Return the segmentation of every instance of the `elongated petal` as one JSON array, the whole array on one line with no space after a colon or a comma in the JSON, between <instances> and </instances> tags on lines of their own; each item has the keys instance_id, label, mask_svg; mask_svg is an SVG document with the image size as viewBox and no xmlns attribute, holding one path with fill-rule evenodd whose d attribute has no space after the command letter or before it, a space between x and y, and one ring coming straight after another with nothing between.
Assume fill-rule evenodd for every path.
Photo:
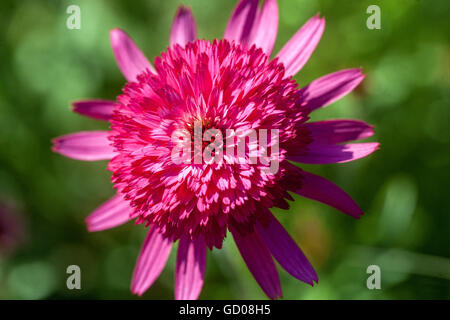
<instances>
[{"instance_id":1,"label":"elongated petal","mask_svg":"<svg viewBox=\"0 0 450 320\"><path fill-rule=\"evenodd\" d=\"M99 120L103 120L108 121L112 116L115 104L115 101L101 100L86 100L82 101L78 101L73 103L73 111L88 117Z\"/></svg>"},{"instance_id":2,"label":"elongated petal","mask_svg":"<svg viewBox=\"0 0 450 320\"><path fill-rule=\"evenodd\" d=\"M196 300L200 294L203 284L206 265L206 245L202 237L198 238L194 241L190 240L188 236L182 236L179 241L175 278L175 300Z\"/></svg>"},{"instance_id":3,"label":"elongated petal","mask_svg":"<svg viewBox=\"0 0 450 320\"><path fill-rule=\"evenodd\" d=\"M320 164L343 163L361 159L371 154L379 148L379 143L361 143L338 145L314 143L314 142L307 146L306 152L301 154L289 154L287 157L288 160L309 164Z\"/></svg>"},{"instance_id":4,"label":"elongated petal","mask_svg":"<svg viewBox=\"0 0 450 320\"><path fill-rule=\"evenodd\" d=\"M110 39L115 58L117 62L119 67L128 82L135 81L137 76L145 70L148 69L155 73L156 73L153 67L142 52L139 49L132 40L125 32L117 28L110 31Z\"/></svg>"},{"instance_id":5,"label":"elongated petal","mask_svg":"<svg viewBox=\"0 0 450 320\"><path fill-rule=\"evenodd\" d=\"M124 200L122 196L116 195L106 202L99 207L86 218L87 229L91 232L100 231L116 227L128 222L133 211L128 202Z\"/></svg>"},{"instance_id":6,"label":"elongated petal","mask_svg":"<svg viewBox=\"0 0 450 320\"><path fill-rule=\"evenodd\" d=\"M257 225L257 229L259 234L267 246L274 257L278 262L289 274L298 279L311 285L318 281L318 278L316 273L306 257L301 250L283 227L274 216L270 213L270 221L268 225L264 226L258 222Z\"/></svg>"},{"instance_id":7,"label":"elongated petal","mask_svg":"<svg viewBox=\"0 0 450 320\"><path fill-rule=\"evenodd\" d=\"M172 25L170 37L170 46L177 44L184 46L189 42L194 41L197 37L197 30L196 25L191 9L183 6L180 6L177 12Z\"/></svg>"},{"instance_id":8,"label":"elongated petal","mask_svg":"<svg viewBox=\"0 0 450 320\"><path fill-rule=\"evenodd\" d=\"M359 218L363 213L359 206L356 203L348 194L336 185L326 179L308 172L301 170L298 167L297 170L301 171L302 179L299 188L292 191L304 197L318 201L330 206L338 210L355 218Z\"/></svg>"},{"instance_id":9,"label":"elongated petal","mask_svg":"<svg viewBox=\"0 0 450 320\"><path fill-rule=\"evenodd\" d=\"M265 53L270 56L272 52L277 36L279 16L277 1L275 0L265 0L264 4L261 10L259 10L257 16L250 40L250 45L254 44L258 47L262 48Z\"/></svg>"},{"instance_id":10,"label":"elongated petal","mask_svg":"<svg viewBox=\"0 0 450 320\"><path fill-rule=\"evenodd\" d=\"M310 122L304 125L311 134L312 138L315 143L334 144L357 140L368 138L374 134L373 126L370 125L362 121L356 120L325 120L327 121Z\"/></svg>"},{"instance_id":11,"label":"elongated petal","mask_svg":"<svg viewBox=\"0 0 450 320\"><path fill-rule=\"evenodd\" d=\"M131 290L134 294L141 295L150 287L159 276L164 268L169 257L173 242L168 238L164 237L154 226L151 226L140 253L133 275Z\"/></svg>"},{"instance_id":12,"label":"elongated petal","mask_svg":"<svg viewBox=\"0 0 450 320\"><path fill-rule=\"evenodd\" d=\"M262 289L269 298L274 299L282 296L281 285L276 267L270 252L264 242L256 231L247 235L243 236L237 231L231 229L233 237L240 252L248 268Z\"/></svg>"},{"instance_id":13,"label":"elongated petal","mask_svg":"<svg viewBox=\"0 0 450 320\"><path fill-rule=\"evenodd\" d=\"M324 76L312 82L307 86L301 89L302 98L299 102L303 105L309 107L312 111L318 108L324 107L338 100L353 90L365 77L361 69L347 69L339 71Z\"/></svg>"},{"instance_id":14,"label":"elongated petal","mask_svg":"<svg viewBox=\"0 0 450 320\"><path fill-rule=\"evenodd\" d=\"M74 159L88 161L107 160L112 159L115 155L113 148L108 140L109 132L107 131L87 131L85 132L81 132L65 135L54 139L52 150L65 156Z\"/></svg>"},{"instance_id":15,"label":"elongated petal","mask_svg":"<svg viewBox=\"0 0 450 320\"><path fill-rule=\"evenodd\" d=\"M247 44L249 42L255 22L255 20L258 8L258 4L259 0L240 0L235 9L230 19L226 28L224 38L230 41L235 41L242 44Z\"/></svg>"},{"instance_id":16,"label":"elongated petal","mask_svg":"<svg viewBox=\"0 0 450 320\"><path fill-rule=\"evenodd\" d=\"M277 55L280 62L284 64L286 71L286 77L290 77L299 72L309 59L320 40L325 27L325 20L317 15L312 18L290 39Z\"/></svg>"}]
</instances>

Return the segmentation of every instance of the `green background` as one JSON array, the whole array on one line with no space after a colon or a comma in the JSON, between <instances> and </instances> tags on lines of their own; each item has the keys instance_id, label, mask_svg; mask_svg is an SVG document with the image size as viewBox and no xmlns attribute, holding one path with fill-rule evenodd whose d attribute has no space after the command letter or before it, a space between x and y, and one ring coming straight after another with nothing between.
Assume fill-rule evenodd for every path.
<instances>
[{"instance_id":1,"label":"green background","mask_svg":"<svg viewBox=\"0 0 450 320\"><path fill-rule=\"evenodd\" d=\"M362 66L367 77L357 90L331 106L315 113L313 120L333 118L357 118L375 125L376 135L369 141L381 141L381 149L368 158L346 164L303 167L336 182L358 202L366 213L360 220L355 220L321 204L297 196L289 211L273 210L309 257L319 276L319 284L311 287L292 278L280 268L284 297L290 299L450 299L449 195L450 182L450 95L449 0L349 1L279 0L280 14L279 34L274 53L312 16L319 12L327 19L325 33L310 61L296 77L301 87L319 76L344 68ZM84 130L106 129L108 125L71 113L69 105L71 101L87 98L115 99L124 84L124 79L115 63L109 42L109 30L117 26L127 31L151 61L167 47L172 18L181 1L141 0L137 1L111 0L60 1L2 0L0 6L0 205L7 205L22 225L24 236L14 249L0 253L0 299L135 298L129 291L132 272L146 228L130 224L101 233L88 233L84 224L84 217L113 194L105 162L87 163L65 158L50 151L50 138L64 134ZM206 281L200 299L257 299L265 297L248 271L231 238L227 237L223 249L208 253ZM186 0L182 3L193 7L200 37L210 40L221 37L235 2L227 0ZM174 249L165 271L144 297L150 299L172 299L173 281L175 254ZM66 267L72 264L80 265L82 272L82 291L66 289ZM67 8L71 3L81 6L81 30L66 29ZM366 7L377 3L381 9L381 30L368 30ZM366 267L377 264L381 269L381 290L368 290Z\"/></svg>"}]
</instances>

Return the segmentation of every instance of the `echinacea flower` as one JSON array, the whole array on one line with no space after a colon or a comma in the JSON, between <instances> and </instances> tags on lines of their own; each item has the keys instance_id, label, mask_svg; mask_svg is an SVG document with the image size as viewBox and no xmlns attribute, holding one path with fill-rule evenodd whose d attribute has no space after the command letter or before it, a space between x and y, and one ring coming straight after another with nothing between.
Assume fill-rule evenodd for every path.
<instances>
[{"instance_id":1,"label":"echinacea flower","mask_svg":"<svg viewBox=\"0 0 450 320\"><path fill-rule=\"evenodd\" d=\"M373 136L373 127L358 120L336 120L309 122L309 114L319 108L325 107L353 90L365 78L360 69L341 70L318 79L300 90L292 77L306 64L324 32L325 20L317 15L309 20L291 39L274 58L270 59L278 28L278 10L276 0L266 0L260 8L258 0L240 0L226 28L224 39L211 42L197 39L195 22L190 10L181 6L175 17L170 36L170 47L151 64L127 35L118 28L110 33L113 51L120 69L128 81L117 101L91 100L74 103L74 111L89 117L110 122L111 131L78 132L54 139L54 151L71 158L88 161L107 160L117 194L93 212L86 220L89 231L100 231L120 225L132 219L147 226L149 230L137 261L131 285L132 292L141 295L149 288L163 270L174 242L179 241L175 277L175 299L198 299L203 283L207 249L220 248L229 230L248 268L264 292L272 299L282 296L280 281L274 259L292 276L311 285L318 281L316 273L301 250L269 210L273 207L288 209L287 200L293 200L289 192L322 202L358 219L364 213L349 195L328 180L307 172L294 165L290 161L311 164L343 163L367 156L378 148L378 143L347 143ZM193 127L196 122L206 129L214 129L223 134L229 129L276 130L279 149L271 153L277 157L279 167L276 172L267 173L268 163L239 162L235 154L227 155L227 161L211 163L173 162L172 152L178 143L171 138L177 130L183 130L193 137Z\"/></svg>"}]
</instances>

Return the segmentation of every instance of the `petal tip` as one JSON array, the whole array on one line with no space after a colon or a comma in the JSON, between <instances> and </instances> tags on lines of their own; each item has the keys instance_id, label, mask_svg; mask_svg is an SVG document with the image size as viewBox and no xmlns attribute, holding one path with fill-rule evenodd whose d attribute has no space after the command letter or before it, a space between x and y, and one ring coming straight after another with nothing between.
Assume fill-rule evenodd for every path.
<instances>
[{"instance_id":1,"label":"petal tip","mask_svg":"<svg viewBox=\"0 0 450 320\"><path fill-rule=\"evenodd\" d=\"M140 297L144 294L145 290L144 292L143 290L138 288L133 284L130 289L131 293L138 296L139 297Z\"/></svg>"},{"instance_id":2,"label":"petal tip","mask_svg":"<svg viewBox=\"0 0 450 320\"><path fill-rule=\"evenodd\" d=\"M80 113L80 109L82 108L81 106L83 102L81 101L74 101L69 105L69 109L70 108L72 112L79 113Z\"/></svg>"},{"instance_id":3,"label":"petal tip","mask_svg":"<svg viewBox=\"0 0 450 320\"><path fill-rule=\"evenodd\" d=\"M151 72L156 73L153 67L128 34L124 31L118 28L115 28L110 31L110 40L112 49L118 65L123 74L129 83L130 82L135 81L137 76L148 68Z\"/></svg>"},{"instance_id":4,"label":"petal tip","mask_svg":"<svg viewBox=\"0 0 450 320\"><path fill-rule=\"evenodd\" d=\"M357 213L358 214L354 216L354 218L359 220L364 214L365 213L361 210Z\"/></svg>"},{"instance_id":5,"label":"petal tip","mask_svg":"<svg viewBox=\"0 0 450 320\"><path fill-rule=\"evenodd\" d=\"M192 10L190 6L185 5L181 4L183 5L179 5L179 7L178 7L176 15L184 14L188 13L192 13Z\"/></svg>"},{"instance_id":6,"label":"petal tip","mask_svg":"<svg viewBox=\"0 0 450 320\"><path fill-rule=\"evenodd\" d=\"M326 22L325 17L321 16L321 13L319 12L314 16L312 17L310 21L313 21L319 23L322 27L322 25L324 26Z\"/></svg>"},{"instance_id":7,"label":"petal tip","mask_svg":"<svg viewBox=\"0 0 450 320\"><path fill-rule=\"evenodd\" d=\"M54 153L59 153L59 148L61 139L60 137L56 137L52 139L51 140L51 151L56 152Z\"/></svg>"},{"instance_id":8,"label":"petal tip","mask_svg":"<svg viewBox=\"0 0 450 320\"><path fill-rule=\"evenodd\" d=\"M94 224L92 220L92 218L93 217L89 216L87 217L86 217L84 221L86 225L86 227L89 233L90 232L94 232L98 231Z\"/></svg>"},{"instance_id":9,"label":"petal tip","mask_svg":"<svg viewBox=\"0 0 450 320\"><path fill-rule=\"evenodd\" d=\"M353 159L348 159L341 162L343 163L350 162L354 160L358 160L369 156L379 149L380 145L380 143L376 142L368 142L366 143L357 143L354 145L364 145L365 149L361 149L359 154Z\"/></svg>"},{"instance_id":10,"label":"petal tip","mask_svg":"<svg viewBox=\"0 0 450 320\"><path fill-rule=\"evenodd\" d=\"M128 37L127 33L123 30L119 28L114 28L109 31L110 42L113 49L117 48L115 47L119 45L120 45L121 41L122 41L124 36L127 37Z\"/></svg>"},{"instance_id":11,"label":"petal tip","mask_svg":"<svg viewBox=\"0 0 450 320\"><path fill-rule=\"evenodd\" d=\"M109 33L111 44L113 45L124 35L126 35L126 32L119 28L114 28L110 30Z\"/></svg>"},{"instance_id":12,"label":"petal tip","mask_svg":"<svg viewBox=\"0 0 450 320\"><path fill-rule=\"evenodd\" d=\"M85 220L87 230L89 231L87 232L93 232L97 231L91 224L86 221Z\"/></svg>"},{"instance_id":13,"label":"petal tip","mask_svg":"<svg viewBox=\"0 0 450 320\"><path fill-rule=\"evenodd\" d=\"M313 286L318 285L318 280L317 276L309 283L308 283L311 287L315 287Z\"/></svg>"},{"instance_id":14,"label":"petal tip","mask_svg":"<svg viewBox=\"0 0 450 320\"><path fill-rule=\"evenodd\" d=\"M174 46L178 45L185 46L189 42L194 41L197 37L197 29L193 13L190 7L184 5L180 5L177 10L174 18L172 24L169 41L170 46Z\"/></svg>"},{"instance_id":15,"label":"petal tip","mask_svg":"<svg viewBox=\"0 0 450 320\"><path fill-rule=\"evenodd\" d=\"M369 155L376 151L380 149L380 143L378 142L370 142L366 144L373 150L367 155Z\"/></svg>"},{"instance_id":16,"label":"petal tip","mask_svg":"<svg viewBox=\"0 0 450 320\"><path fill-rule=\"evenodd\" d=\"M114 36L120 34L121 34L126 32L121 29L117 27L110 30L110 35Z\"/></svg>"}]
</instances>

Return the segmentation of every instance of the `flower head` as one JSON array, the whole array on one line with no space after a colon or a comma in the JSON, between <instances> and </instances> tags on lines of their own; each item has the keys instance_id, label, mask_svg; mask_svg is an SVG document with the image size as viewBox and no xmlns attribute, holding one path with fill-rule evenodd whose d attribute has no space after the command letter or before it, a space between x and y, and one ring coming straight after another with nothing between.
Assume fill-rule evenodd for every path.
<instances>
[{"instance_id":1,"label":"flower head","mask_svg":"<svg viewBox=\"0 0 450 320\"><path fill-rule=\"evenodd\" d=\"M281 297L281 288L273 257L293 276L311 285L317 281L317 275L302 252L269 210L272 206L287 209L292 198L290 192L325 203L357 218L362 214L361 209L347 194L331 182L303 170L288 161L315 164L347 162L367 156L378 148L378 143L346 143L372 136L373 128L364 122L353 120L336 120L308 122L310 113L339 99L355 88L364 77L360 69L346 69L325 76L300 89L292 78L306 63L319 41L325 25L324 20L318 16L311 18L272 60L270 56L275 42L278 22L278 11L276 0L266 0L261 8L258 0L241 0L232 15L223 39L210 42L196 39L196 28L190 9L180 7L171 30L170 48L155 59L153 67L128 36L118 28L111 31L112 46L118 64L128 82L116 101L93 100L74 103L75 112L111 122L111 132L82 132L55 139L54 150L72 158L84 160L110 160L108 165L117 194L87 217L88 230L93 231L108 229L132 219L149 227L149 232L141 251L133 277L132 292L142 294L155 281L164 267L173 243L179 241L176 271L175 298L180 299L198 298L202 287L206 260L206 248L220 248L229 229L250 271L269 298ZM180 139L189 152L182 152L184 161L174 161L179 155Z\"/></svg>"},{"instance_id":2,"label":"flower head","mask_svg":"<svg viewBox=\"0 0 450 320\"><path fill-rule=\"evenodd\" d=\"M231 159L215 163L174 163L171 156L176 144L171 138L176 130L185 130L193 135L193 128L197 120L202 127L219 130L224 137L229 129L244 132L249 129L279 130L281 150L279 156L279 162L283 160L286 148L298 146L298 141L309 142L308 132L300 127L307 119L307 110L296 103L302 97L294 81L284 76L284 67L275 60L271 61L263 51L255 46L247 49L239 44L225 40L211 42L196 40L183 47L177 44L155 60L156 74L148 71L139 75L136 82L127 84L118 100L112 119L112 144L118 155L110 161L109 168L113 173L113 181L118 191L131 201L137 221L157 226L163 234L175 240L186 234L192 240L202 236L209 247L221 247L229 225L252 231L258 215L264 215L262 209L284 204L284 198L289 197L280 181L285 173L284 167L275 174L266 174L267 164L239 162L236 154L227 154Z\"/></svg>"}]
</instances>

